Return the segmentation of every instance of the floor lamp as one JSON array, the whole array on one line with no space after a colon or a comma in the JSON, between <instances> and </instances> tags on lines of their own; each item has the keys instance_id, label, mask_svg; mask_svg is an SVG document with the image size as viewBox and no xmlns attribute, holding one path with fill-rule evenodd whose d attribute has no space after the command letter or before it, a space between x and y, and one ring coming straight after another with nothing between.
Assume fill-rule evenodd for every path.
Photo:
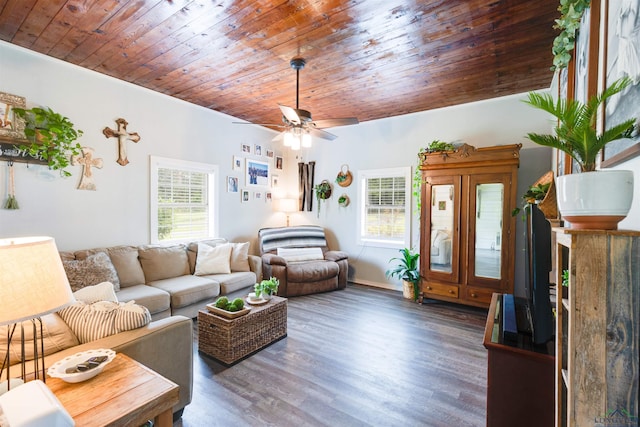
<instances>
[{"instance_id":1,"label":"floor lamp","mask_svg":"<svg viewBox=\"0 0 640 427\"><path fill-rule=\"evenodd\" d=\"M33 331L33 362L35 379L45 381L44 342L42 321L40 317L57 311L71 303L74 298L55 243L52 237L22 237L16 238L0 239L0 301L2 305L0 312L0 326L7 325L7 345L5 358L0 362L0 377L6 366L7 389L11 386L10 373L12 348L11 344L15 334L19 333L20 347L21 379L26 382L27 378L25 355L25 322L27 328L31 327Z\"/></svg>"}]
</instances>

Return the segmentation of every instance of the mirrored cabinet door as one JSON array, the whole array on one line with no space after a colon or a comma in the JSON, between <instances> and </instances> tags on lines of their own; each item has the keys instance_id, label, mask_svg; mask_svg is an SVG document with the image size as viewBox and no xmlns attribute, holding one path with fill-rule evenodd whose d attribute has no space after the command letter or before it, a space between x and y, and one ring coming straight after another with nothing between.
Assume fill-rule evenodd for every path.
<instances>
[{"instance_id":1,"label":"mirrored cabinet door","mask_svg":"<svg viewBox=\"0 0 640 427\"><path fill-rule=\"evenodd\" d=\"M469 271L468 284L473 285L480 285L500 289L507 274L504 268L508 265L507 258L509 253L504 244L510 218L504 218L511 211L505 204L505 191L508 187L510 175L506 174L484 174L469 176L470 202L469 210L472 215L469 221L469 235L472 239L468 246L469 254Z\"/></svg>"},{"instance_id":2,"label":"mirrored cabinet door","mask_svg":"<svg viewBox=\"0 0 640 427\"><path fill-rule=\"evenodd\" d=\"M447 176L443 177L432 177L427 180L425 187L426 191L425 200L429 202L428 206L422 206L427 220L425 225L430 232L430 237L425 243L423 251L426 255L423 261L423 271L427 271L427 277L444 281L457 282L459 277L459 252L460 244L459 240L460 202L460 176Z\"/></svg>"}]
</instances>

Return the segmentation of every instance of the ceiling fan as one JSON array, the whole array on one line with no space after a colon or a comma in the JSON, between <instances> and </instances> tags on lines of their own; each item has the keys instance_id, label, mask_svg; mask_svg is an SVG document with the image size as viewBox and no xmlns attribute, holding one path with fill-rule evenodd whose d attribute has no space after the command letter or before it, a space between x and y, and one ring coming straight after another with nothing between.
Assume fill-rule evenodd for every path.
<instances>
[{"instance_id":1,"label":"ceiling fan","mask_svg":"<svg viewBox=\"0 0 640 427\"><path fill-rule=\"evenodd\" d=\"M278 104L283 116L282 118L283 124L264 124L268 126L284 127L286 129L275 137L273 141L283 140L285 146L289 146L294 150L298 150L300 146L305 147L311 146L311 136L329 140L335 140L337 136L321 129L326 128L348 125L359 124L358 119L354 117L350 118L339 118L319 120L313 120L310 111L299 108L299 78L300 70L304 68L306 62L304 58L297 57L290 60L290 65L296 72L296 109L284 105Z\"/></svg>"}]
</instances>

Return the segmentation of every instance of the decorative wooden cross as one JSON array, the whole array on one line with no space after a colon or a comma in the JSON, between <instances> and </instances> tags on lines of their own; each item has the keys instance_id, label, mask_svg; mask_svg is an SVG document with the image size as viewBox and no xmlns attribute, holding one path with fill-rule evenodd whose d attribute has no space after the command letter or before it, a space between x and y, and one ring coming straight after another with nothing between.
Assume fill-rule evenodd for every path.
<instances>
[{"instance_id":1,"label":"decorative wooden cross","mask_svg":"<svg viewBox=\"0 0 640 427\"><path fill-rule=\"evenodd\" d=\"M115 130L106 127L102 130L106 138L114 137L118 139L118 155L117 163L123 166L129 163L126 151L126 141L128 140L137 143L141 139L137 132L132 132L130 133L125 130L128 123L125 119L121 118L116 119L117 129Z\"/></svg>"},{"instance_id":2,"label":"decorative wooden cross","mask_svg":"<svg viewBox=\"0 0 640 427\"><path fill-rule=\"evenodd\" d=\"M103 159L93 157L94 150L90 147L82 147L82 155L71 156L71 164L74 165L79 164L83 166L80 182L77 189L84 190L91 190L95 191L96 187L93 178L92 166L101 169L103 166Z\"/></svg>"}]
</instances>

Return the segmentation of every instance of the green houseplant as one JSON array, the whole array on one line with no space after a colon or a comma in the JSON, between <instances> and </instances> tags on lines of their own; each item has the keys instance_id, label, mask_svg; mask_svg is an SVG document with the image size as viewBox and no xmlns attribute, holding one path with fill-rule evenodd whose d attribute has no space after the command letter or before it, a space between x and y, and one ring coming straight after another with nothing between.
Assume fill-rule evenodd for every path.
<instances>
[{"instance_id":1,"label":"green houseplant","mask_svg":"<svg viewBox=\"0 0 640 427\"><path fill-rule=\"evenodd\" d=\"M81 154L81 145L76 141L84 132L75 128L73 123L67 118L49 108L34 107L30 109L14 108L15 115L25 121L25 135L30 143L20 145L20 149L24 150L30 155L47 161L50 168L57 170L64 176L71 176L69 172L65 170L70 164L70 157Z\"/></svg>"},{"instance_id":2,"label":"green houseplant","mask_svg":"<svg viewBox=\"0 0 640 427\"><path fill-rule=\"evenodd\" d=\"M317 214L319 218L321 200L322 201L328 199L331 195L332 191L331 184L327 180L323 180L321 183L315 186L314 189L318 203L318 209Z\"/></svg>"},{"instance_id":3,"label":"green houseplant","mask_svg":"<svg viewBox=\"0 0 640 427\"><path fill-rule=\"evenodd\" d=\"M276 294L278 289L279 284L279 280L274 277L269 278L271 279L265 280L260 281L262 282L254 284L254 290L256 298L260 298L261 296L265 299L270 299L272 295Z\"/></svg>"},{"instance_id":4,"label":"green houseplant","mask_svg":"<svg viewBox=\"0 0 640 427\"><path fill-rule=\"evenodd\" d=\"M403 286L408 286L413 292L413 301L417 300L419 293L419 286L420 276L418 266L419 253L414 253L408 248L404 248L400 250L402 257L394 257L389 260L389 262L397 261L397 265L394 267L386 271L386 277L395 277L403 281ZM404 297L408 297L406 292Z\"/></svg>"},{"instance_id":5,"label":"green houseplant","mask_svg":"<svg viewBox=\"0 0 640 427\"><path fill-rule=\"evenodd\" d=\"M633 171L615 170L603 170L595 171L598 158L605 145L616 140L631 136L635 129L636 119L632 118L598 133L596 125L599 108L606 100L622 91L631 84L631 80L625 77L616 81L601 93L590 97L586 103L568 99L559 99L555 101L549 93L529 93L526 103L553 115L557 120L554 134L529 133L527 137L537 144L554 148L568 154L579 165L581 173L560 176L556 178L558 207L564 219L571 223L572 228L595 229L616 229L618 222L624 218L630 209L633 192ZM618 191L611 191L614 187Z\"/></svg>"}]
</instances>

